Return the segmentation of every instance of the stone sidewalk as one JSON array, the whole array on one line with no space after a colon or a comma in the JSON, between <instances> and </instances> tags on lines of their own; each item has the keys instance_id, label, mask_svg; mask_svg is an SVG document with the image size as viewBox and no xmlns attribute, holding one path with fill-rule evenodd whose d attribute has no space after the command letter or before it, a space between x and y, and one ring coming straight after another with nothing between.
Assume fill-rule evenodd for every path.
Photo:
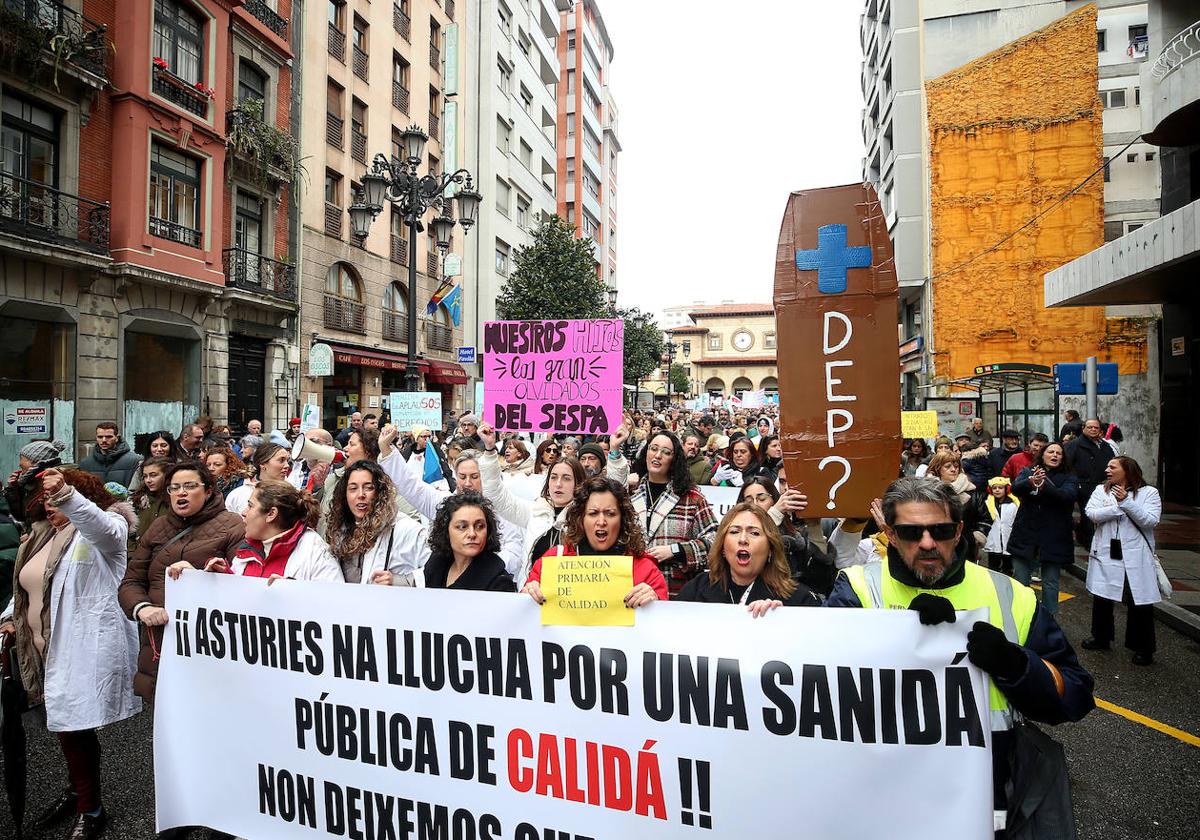
<instances>
[{"instance_id":1,"label":"stone sidewalk","mask_svg":"<svg viewBox=\"0 0 1200 840\"><path fill-rule=\"evenodd\" d=\"M1155 533L1157 552L1175 591L1171 601L1156 605L1156 615L1159 620L1193 639L1200 641L1200 508L1167 504ZM1076 547L1076 565L1067 571L1082 579L1086 579L1087 554L1084 550Z\"/></svg>"}]
</instances>

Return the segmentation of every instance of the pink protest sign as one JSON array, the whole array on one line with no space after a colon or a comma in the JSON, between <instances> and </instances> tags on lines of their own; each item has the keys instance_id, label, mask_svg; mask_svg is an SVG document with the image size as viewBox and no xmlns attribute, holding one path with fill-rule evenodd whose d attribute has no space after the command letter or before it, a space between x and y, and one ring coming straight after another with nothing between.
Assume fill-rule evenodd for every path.
<instances>
[{"instance_id":1,"label":"pink protest sign","mask_svg":"<svg viewBox=\"0 0 1200 840\"><path fill-rule=\"evenodd\" d=\"M621 424L623 405L623 321L605 319L601 320L518 321L485 322L484 329L483 360L486 398L485 419L500 431L593 434L609 434Z\"/></svg>"}]
</instances>

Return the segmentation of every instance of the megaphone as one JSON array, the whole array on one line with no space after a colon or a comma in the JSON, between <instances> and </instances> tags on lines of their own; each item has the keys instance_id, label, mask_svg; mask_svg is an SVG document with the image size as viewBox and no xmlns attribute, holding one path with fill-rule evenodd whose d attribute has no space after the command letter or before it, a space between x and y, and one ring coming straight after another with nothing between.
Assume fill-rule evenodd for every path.
<instances>
[{"instance_id":1,"label":"megaphone","mask_svg":"<svg viewBox=\"0 0 1200 840\"><path fill-rule=\"evenodd\" d=\"M335 466L342 464L346 459L345 453L333 447L315 442L302 435L294 441L291 451L292 460L309 460L318 462L331 463Z\"/></svg>"}]
</instances>

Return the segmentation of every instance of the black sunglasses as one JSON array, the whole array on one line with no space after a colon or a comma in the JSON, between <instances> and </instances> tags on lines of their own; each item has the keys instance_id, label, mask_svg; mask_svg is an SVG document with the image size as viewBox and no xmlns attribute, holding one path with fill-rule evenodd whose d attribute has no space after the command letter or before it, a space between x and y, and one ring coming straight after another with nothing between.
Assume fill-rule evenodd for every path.
<instances>
[{"instance_id":1,"label":"black sunglasses","mask_svg":"<svg viewBox=\"0 0 1200 840\"><path fill-rule=\"evenodd\" d=\"M905 542L919 542L927 530L934 541L945 541L955 538L958 527L957 523L947 522L927 525L907 524L899 524L892 526L897 538Z\"/></svg>"}]
</instances>

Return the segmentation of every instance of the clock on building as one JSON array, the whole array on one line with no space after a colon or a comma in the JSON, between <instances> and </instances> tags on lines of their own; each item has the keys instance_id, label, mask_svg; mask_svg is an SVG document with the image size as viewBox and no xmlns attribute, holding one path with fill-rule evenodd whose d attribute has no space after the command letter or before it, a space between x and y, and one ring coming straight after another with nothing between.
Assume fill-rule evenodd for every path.
<instances>
[{"instance_id":1,"label":"clock on building","mask_svg":"<svg viewBox=\"0 0 1200 840\"><path fill-rule=\"evenodd\" d=\"M733 347L739 351L747 351L752 347L754 339L752 334L748 331L743 329L738 331L733 335L732 340Z\"/></svg>"}]
</instances>

